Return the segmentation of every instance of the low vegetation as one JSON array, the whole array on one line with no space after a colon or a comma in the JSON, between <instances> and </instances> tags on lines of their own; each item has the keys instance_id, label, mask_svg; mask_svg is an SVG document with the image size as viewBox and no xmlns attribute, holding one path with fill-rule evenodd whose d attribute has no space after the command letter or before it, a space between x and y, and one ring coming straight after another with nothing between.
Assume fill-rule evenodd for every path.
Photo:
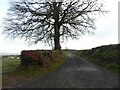
<instances>
[{"instance_id":1,"label":"low vegetation","mask_svg":"<svg viewBox=\"0 0 120 90\"><path fill-rule=\"evenodd\" d=\"M117 74L120 73L120 72L118 72L120 65L118 63L118 57L119 55L118 50L119 44L114 44L116 45L108 45L99 47L93 48L89 50L80 50L76 52L76 56L77 55L86 59L87 60L88 60L98 65L103 67L104 68L113 72Z\"/></svg>"},{"instance_id":2,"label":"low vegetation","mask_svg":"<svg viewBox=\"0 0 120 90\"><path fill-rule=\"evenodd\" d=\"M2 73L1 75L2 71L2 56L0 54L0 90L2 87Z\"/></svg>"},{"instance_id":3,"label":"low vegetation","mask_svg":"<svg viewBox=\"0 0 120 90\"><path fill-rule=\"evenodd\" d=\"M20 63L20 59L19 56L15 55L9 55L5 56L2 56L2 71L3 73L8 72L10 72L14 70L18 67Z\"/></svg>"},{"instance_id":4,"label":"low vegetation","mask_svg":"<svg viewBox=\"0 0 120 90\"><path fill-rule=\"evenodd\" d=\"M29 82L29 80L34 80L38 78L40 78L45 75L55 70L61 66L65 62L67 55L65 52L61 51L61 52L56 50L54 51L52 51L52 56L54 60L51 62L46 67L46 65L41 67L41 66L34 64L36 65L31 65L31 64L26 67L28 68L21 66L20 58L19 60L19 58L15 56L15 57L11 59L8 55L8 57L3 57L3 79L2 77L3 83L2 81L3 87L11 87L11 86L16 84L20 84L24 82Z\"/></svg>"}]
</instances>

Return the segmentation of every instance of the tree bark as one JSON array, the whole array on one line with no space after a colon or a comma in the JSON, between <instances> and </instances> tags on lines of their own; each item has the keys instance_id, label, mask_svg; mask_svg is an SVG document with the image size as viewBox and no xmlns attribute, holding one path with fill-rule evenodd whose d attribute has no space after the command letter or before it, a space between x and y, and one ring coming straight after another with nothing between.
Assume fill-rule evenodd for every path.
<instances>
[{"instance_id":1,"label":"tree bark","mask_svg":"<svg viewBox=\"0 0 120 90\"><path fill-rule=\"evenodd\" d=\"M61 50L60 40L60 36L59 29L60 29L58 25L55 24L54 31L55 29L54 33L55 31L54 42L54 49L57 50Z\"/></svg>"},{"instance_id":2,"label":"tree bark","mask_svg":"<svg viewBox=\"0 0 120 90\"><path fill-rule=\"evenodd\" d=\"M54 8L53 13L54 15L53 16L55 21L54 26L54 49L57 50L61 50L60 39L60 31L59 33L60 29L59 18L59 7L58 7L56 2L53 2L53 6Z\"/></svg>"}]
</instances>

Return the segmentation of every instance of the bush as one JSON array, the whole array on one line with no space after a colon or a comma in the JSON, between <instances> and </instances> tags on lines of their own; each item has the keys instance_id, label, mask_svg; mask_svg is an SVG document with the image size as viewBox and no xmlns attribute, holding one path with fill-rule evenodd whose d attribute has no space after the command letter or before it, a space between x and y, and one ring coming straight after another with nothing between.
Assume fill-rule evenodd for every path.
<instances>
[{"instance_id":1,"label":"bush","mask_svg":"<svg viewBox=\"0 0 120 90\"><path fill-rule=\"evenodd\" d=\"M59 58L63 56L62 53L62 51L56 50L25 50L21 51L20 59L21 61L21 66L25 67L25 68L29 66L27 65L37 66L35 65L39 66L46 67L52 63L56 62Z\"/></svg>"},{"instance_id":2,"label":"bush","mask_svg":"<svg viewBox=\"0 0 120 90\"><path fill-rule=\"evenodd\" d=\"M46 66L49 64L50 64L50 62L52 59L52 54L51 53L53 52L46 50L23 50L21 53L21 57L20 55L21 59L21 66L27 66L32 64L33 65Z\"/></svg>"}]
</instances>

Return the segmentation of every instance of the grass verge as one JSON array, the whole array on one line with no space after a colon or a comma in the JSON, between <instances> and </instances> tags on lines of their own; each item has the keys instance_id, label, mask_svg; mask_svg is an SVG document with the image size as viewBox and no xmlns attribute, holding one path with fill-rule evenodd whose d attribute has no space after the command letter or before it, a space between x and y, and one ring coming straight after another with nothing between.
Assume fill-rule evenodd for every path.
<instances>
[{"instance_id":1,"label":"grass verge","mask_svg":"<svg viewBox=\"0 0 120 90\"><path fill-rule=\"evenodd\" d=\"M3 88L7 87L11 87L13 85L17 83L21 83L20 82L22 83L26 81L33 80L36 78L41 78L45 75L57 69L64 64L65 61L67 57L67 54L66 53L62 51L60 55L58 55L59 52L58 51L54 51L55 54L56 52L57 56L54 61L55 62L51 62L51 64L49 66L45 67L33 66L29 66L28 69L23 70L22 68L22 71L20 65L19 67L20 61L18 63L18 60L14 59L13 61L9 60L3 63L3 69L4 67L3 72L4 72L5 71L3 74L2 80L2 84ZM10 71L8 72L6 72L6 71ZM11 66L12 63L12 68ZM14 71L11 71L12 70Z\"/></svg>"},{"instance_id":2,"label":"grass verge","mask_svg":"<svg viewBox=\"0 0 120 90\"><path fill-rule=\"evenodd\" d=\"M101 67L107 70L116 75L120 74L120 72L118 72L118 70L120 66L120 65L117 64L112 62L110 63L106 63L102 62L98 59L95 59L87 57L83 56L85 57L82 56L82 58L83 58Z\"/></svg>"},{"instance_id":3,"label":"grass verge","mask_svg":"<svg viewBox=\"0 0 120 90\"><path fill-rule=\"evenodd\" d=\"M93 49L83 50L79 50L76 52L76 56L77 55L84 58L89 61L98 65L109 71L110 71L115 74L117 75L120 74L119 69L120 71L119 58L118 60L119 54L119 48L120 44L112 44L110 45L104 45L99 47L91 48Z\"/></svg>"}]
</instances>

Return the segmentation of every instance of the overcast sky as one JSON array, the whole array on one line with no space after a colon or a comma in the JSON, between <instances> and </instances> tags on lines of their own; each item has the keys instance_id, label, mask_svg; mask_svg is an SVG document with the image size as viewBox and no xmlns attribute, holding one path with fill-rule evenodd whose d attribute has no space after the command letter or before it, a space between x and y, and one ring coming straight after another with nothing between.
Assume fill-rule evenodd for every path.
<instances>
[{"instance_id":1,"label":"overcast sky","mask_svg":"<svg viewBox=\"0 0 120 90\"><path fill-rule=\"evenodd\" d=\"M70 39L64 43L61 44L62 49L66 48L73 49L88 49L99 46L103 45L116 44L118 43L118 1L120 0L104 0L105 9L110 11L110 12L104 15L97 15L96 18L96 23L95 21L96 27L95 34L93 35L80 36L79 40L72 40ZM21 50L25 50L38 49L51 49L53 48L46 45L46 47L44 43L39 43L35 45L31 45L31 46L26 42L22 39L11 39L7 38L7 40L3 34L1 34L1 33L3 29L2 26L3 17L6 15L7 10L9 7L8 0L0 0L0 28L0 53L16 53L20 53Z\"/></svg>"}]
</instances>

